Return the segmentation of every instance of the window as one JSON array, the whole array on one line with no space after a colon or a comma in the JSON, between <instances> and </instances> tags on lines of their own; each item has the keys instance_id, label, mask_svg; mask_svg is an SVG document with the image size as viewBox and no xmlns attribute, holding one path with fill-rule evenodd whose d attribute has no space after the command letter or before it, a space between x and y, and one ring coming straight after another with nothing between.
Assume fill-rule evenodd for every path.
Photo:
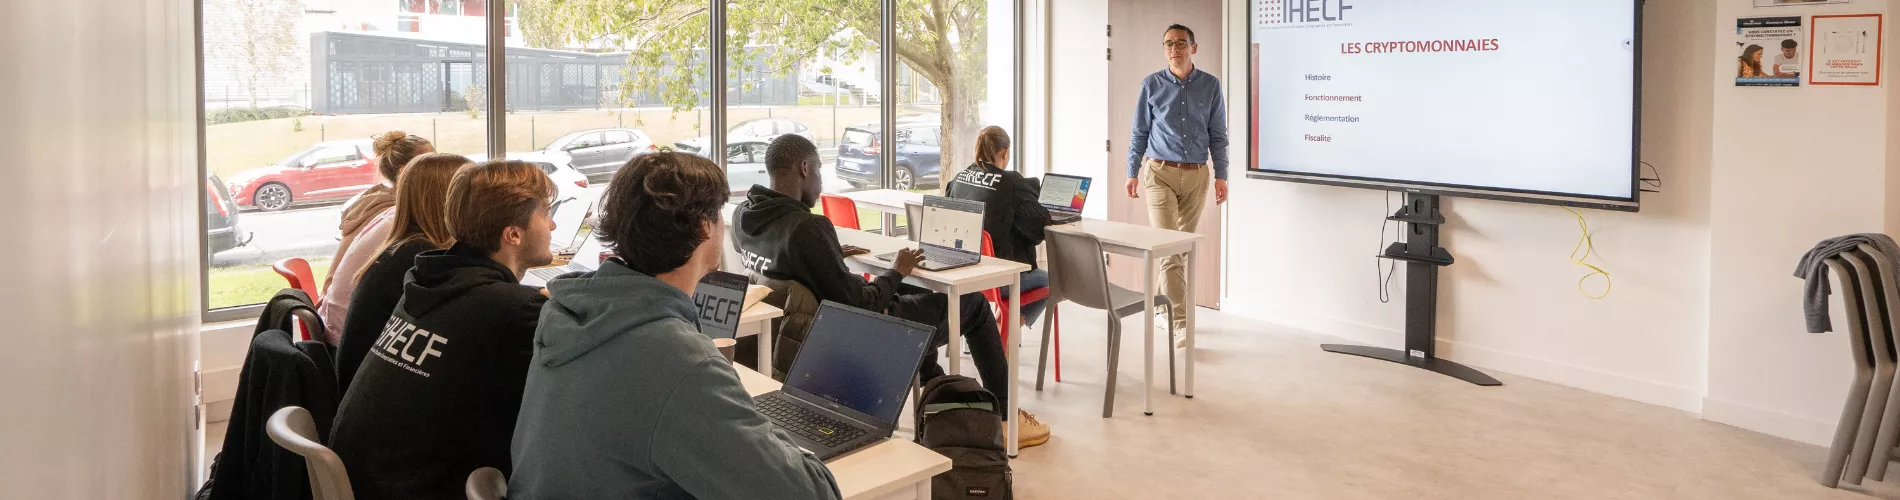
<instances>
[{"instance_id":1,"label":"window","mask_svg":"<svg viewBox=\"0 0 1900 500\"><path fill-rule=\"evenodd\" d=\"M626 131L618 130L604 132L604 145L623 145L633 142L633 136Z\"/></svg>"},{"instance_id":2,"label":"window","mask_svg":"<svg viewBox=\"0 0 1900 500\"><path fill-rule=\"evenodd\" d=\"M791 14L784 3L727 1L726 31L711 33L710 1L508 2L504 10L488 0L373 0L328 3L335 12L305 12L296 1L198 0L201 4L207 234L205 298L211 319L234 318L288 284L269 269L273 262L288 257L307 259L322 282L337 252L342 204L385 180L378 175L370 138L393 129L424 137L439 151L475 156L494 150L579 179L558 181L563 190L597 194L630 157L666 149L716 157L714 137L733 143L727 159L755 166L728 172L735 193L770 181L759 167L770 139L793 133L811 139L819 149L826 193L883 188L937 190L945 166L968 163L976 129L1012 122L1011 2L902 2L891 26L883 25L879 2L803 0ZM506 75L506 122L492 131L486 41L505 39L509 46L497 74ZM713 34L727 53L723 78L711 76ZM882 112L895 109L901 134L883 138ZM501 15L501 33L488 33L489 15ZM723 109L710 108L715 91L728 103ZM894 46L882 46L881 34L895 33ZM887 69L896 89L883 91ZM883 66L887 50L897 63Z\"/></svg>"},{"instance_id":3,"label":"window","mask_svg":"<svg viewBox=\"0 0 1900 500\"><path fill-rule=\"evenodd\" d=\"M204 174L216 192L207 202L204 302L211 320L256 316L242 307L261 303L289 283L270 269L273 263L289 257L309 261L318 284L324 283L338 251L343 204L369 188L388 182L379 175L371 137L394 130L427 138L438 151L470 155L486 153L485 45L441 38L423 31L421 17L433 11L427 0L378 0L371 2L333 2L334 13L306 13L299 2L202 0ZM362 32L331 31L335 23L393 19L404 37ZM487 38L483 24L470 23L475 42Z\"/></svg>"}]
</instances>

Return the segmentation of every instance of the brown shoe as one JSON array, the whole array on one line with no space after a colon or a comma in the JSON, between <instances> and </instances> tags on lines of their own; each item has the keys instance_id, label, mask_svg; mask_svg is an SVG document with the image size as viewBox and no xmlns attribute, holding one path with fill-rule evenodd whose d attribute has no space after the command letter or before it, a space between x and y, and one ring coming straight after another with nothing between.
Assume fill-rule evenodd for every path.
<instances>
[{"instance_id":1,"label":"brown shoe","mask_svg":"<svg viewBox=\"0 0 1900 500\"><path fill-rule=\"evenodd\" d=\"M1050 427L1046 424L1040 422L1034 415L1019 409L1018 415L1019 449L1033 447L1046 443L1050 438L1051 434Z\"/></svg>"}]
</instances>

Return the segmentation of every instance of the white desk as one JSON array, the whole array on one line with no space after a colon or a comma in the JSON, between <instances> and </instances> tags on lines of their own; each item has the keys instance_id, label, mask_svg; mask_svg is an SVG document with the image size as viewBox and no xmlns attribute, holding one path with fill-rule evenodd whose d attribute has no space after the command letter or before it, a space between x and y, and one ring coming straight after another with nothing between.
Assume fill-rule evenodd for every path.
<instances>
[{"instance_id":1,"label":"white desk","mask_svg":"<svg viewBox=\"0 0 1900 500\"><path fill-rule=\"evenodd\" d=\"M905 283L947 295L948 374L959 374L961 362L960 296L1005 286L1011 287L1010 318L1020 318L1021 295L1020 274L1030 269L1027 264L985 256L979 264L942 272L935 272L918 269L905 279ZM890 269L891 263L880 260L874 256L908 248L915 248L916 244L908 240L858 231L840 230L838 236L841 244L870 249L870 254L847 258L844 263L854 272L882 273ZM1005 347L1011 396L1005 413L1009 422L1006 439L1008 454L1017 457L1018 413L1022 392L1018 374L1019 346L1021 342L1021 321L1014 321L1000 327L1009 328L1009 340Z\"/></svg>"},{"instance_id":2,"label":"white desk","mask_svg":"<svg viewBox=\"0 0 1900 500\"><path fill-rule=\"evenodd\" d=\"M842 196L852 199L857 206L861 208L874 210L882 213L882 223L881 228L884 235L894 235L895 217L906 214L906 204L922 204L925 194L893 189L878 189L840 194ZM910 222L915 225L915 220Z\"/></svg>"},{"instance_id":3,"label":"white desk","mask_svg":"<svg viewBox=\"0 0 1900 500\"><path fill-rule=\"evenodd\" d=\"M836 479L844 500L931 499L931 479L937 474L950 470L953 464L949 458L907 440L893 438L834 459L826 465ZM734 368L749 395L756 397L779 389L782 384L754 371L735 364Z\"/></svg>"},{"instance_id":4,"label":"white desk","mask_svg":"<svg viewBox=\"0 0 1900 500\"><path fill-rule=\"evenodd\" d=\"M1184 396L1193 398L1194 384L1196 312L1194 293L1197 282L1192 266L1195 249L1203 237L1197 234L1126 223L1091 219L1084 219L1074 223L1046 228L1049 232L1080 233L1091 234L1098 238L1109 253L1140 258L1143 263L1141 288L1147 313L1143 314L1144 352L1144 413L1151 415L1153 411L1152 403L1154 356L1154 305L1156 262L1163 257L1179 254L1183 255L1187 273L1187 286L1182 301L1187 304L1185 355ZM1167 345L1172 349L1172 338Z\"/></svg>"},{"instance_id":5,"label":"white desk","mask_svg":"<svg viewBox=\"0 0 1900 500\"><path fill-rule=\"evenodd\" d=\"M949 374L959 374L961 361L960 295L1006 286L1011 288L1010 317L1020 319L1020 274L1029 270L1029 265L985 256L978 265L941 272L935 272L918 269L903 282L947 295ZM876 274L888 271L891 263L879 260L874 256L907 248L916 248L916 244L907 240L860 231L839 229L837 233L840 243L870 250L869 254L844 259L848 268L855 272ZM1019 380L1018 354L1021 341L1021 321L1011 321L1010 338L1005 350L1011 386L1007 412L1008 422L1006 441L1008 454L1012 457L1018 456L1019 408L1023 385ZM729 203L723 207L723 221L729 225L736 206Z\"/></svg>"},{"instance_id":6,"label":"white desk","mask_svg":"<svg viewBox=\"0 0 1900 500\"><path fill-rule=\"evenodd\" d=\"M742 311L738 330L734 333L736 338L754 335L758 335L757 356L756 363L760 370L769 374L773 371L771 327L770 321L784 316L784 311L779 308L763 302L759 302Z\"/></svg>"}]
</instances>

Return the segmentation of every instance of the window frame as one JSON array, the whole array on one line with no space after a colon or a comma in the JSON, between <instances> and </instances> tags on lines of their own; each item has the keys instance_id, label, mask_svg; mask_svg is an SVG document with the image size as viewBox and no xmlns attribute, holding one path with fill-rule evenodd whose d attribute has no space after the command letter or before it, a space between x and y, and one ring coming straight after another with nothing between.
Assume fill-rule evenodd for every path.
<instances>
[{"instance_id":1,"label":"window frame","mask_svg":"<svg viewBox=\"0 0 1900 500\"><path fill-rule=\"evenodd\" d=\"M509 2L506 8L493 8L493 2L483 2L480 16L486 20L485 44L491 84L490 109L506 104L507 40L514 37L517 4ZM201 320L210 323L254 318L263 309L263 303L214 309L208 307L211 294L209 279L212 256L208 251L207 222L199 218L199 268ZM210 175L207 158L206 115L205 23L201 16L194 24L197 104L197 179L193 182L203 182ZM879 0L880 16L879 51L882 95L897 96L898 79L908 76L899 70L894 46L897 0ZM992 26L990 30L1005 29L1013 35L1014 68L1013 130L1024 131L1023 67L1024 17L1028 0L1004 0L1012 3L1014 22L1011 26ZM729 85L725 59L726 0L709 0L709 45L711 89L725 88ZM441 14L442 0L396 0L396 32L404 32L405 22L412 32L420 32L422 14ZM871 139L899 137L896 117L897 99L882 100L878 130L861 131ZM490 116L483 135L490 156L505 154L507 119ZM725 129L726 114L732 109L723 92L710 92L708 109L714 130ZM788 120L766 124L774 130L768 135L803 134L811 130L809 126ZM895 154L879 154L883 181L888 183L895 165ZM728 150L725 135L713 134L707 150ZM211 190L201 190L198 202L201 209L210 210ZM748 159L761 159L762 152L752 151L754 144L745 144ZM634 143L651 139L638 132L628 132ZM471 2L452 0L466 16ZM727 167L728 154L716 158L722 169ZM194 6L202 12L204 0L197 0ZM844 144L850 130L837 139ZM603 132L593 132L604 141ZM896 145L898 141L878 141ZM791 130L778 131L782 126Z\"/></svg>"}]
</instances>

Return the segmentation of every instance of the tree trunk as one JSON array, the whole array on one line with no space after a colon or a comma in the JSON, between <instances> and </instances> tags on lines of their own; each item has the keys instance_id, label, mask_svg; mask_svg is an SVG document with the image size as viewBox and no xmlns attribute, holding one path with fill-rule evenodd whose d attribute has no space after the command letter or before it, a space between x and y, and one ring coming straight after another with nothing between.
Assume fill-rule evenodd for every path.
<instances>
[{"instance_id":1,"label":"tree trunk","mask_svg":"<svg viewBox=\"0 0 1900 500\"><path fill-rule=\"evenodd\" d=\"M946 79L946 85L940 87L943 103L940 119L940 140L942 159L940 183L946 182L965 166L973 162L977 135L985 125L979 121L980 106L965 80L954 75Z\"/></svg>"}]
</instances>

